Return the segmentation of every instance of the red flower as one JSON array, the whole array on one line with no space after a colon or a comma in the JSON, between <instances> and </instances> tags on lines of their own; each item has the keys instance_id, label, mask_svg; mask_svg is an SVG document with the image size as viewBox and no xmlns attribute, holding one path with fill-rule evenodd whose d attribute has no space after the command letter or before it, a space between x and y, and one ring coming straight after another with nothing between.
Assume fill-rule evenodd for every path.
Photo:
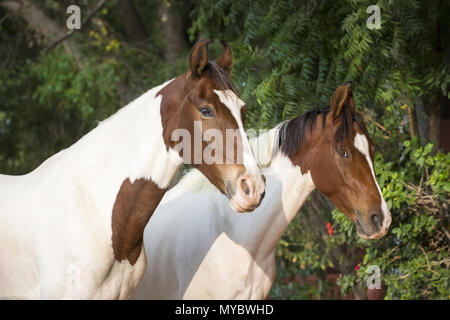
<instances>
[{"instance_id":1,"label":"red flower","mask_svg":"<svg viewBox=\"0 0 450 320\"><path fill-rule=\"evenodd\" d=\"M333 235L333 231L332 226L330 222L328 222L326 226L327 226L328 232L331 237Z\"/></svg>"},{"instance_id":2,"label":"red flower","mask_svg":"<svg viewBox=\"0 0 450 320\"><path fill-rule=\"evenodd\" d=\"M360 268L360 266L358 265L357 266L356 264L355 269L357 272Z\"/></svg>"}]
</instances>

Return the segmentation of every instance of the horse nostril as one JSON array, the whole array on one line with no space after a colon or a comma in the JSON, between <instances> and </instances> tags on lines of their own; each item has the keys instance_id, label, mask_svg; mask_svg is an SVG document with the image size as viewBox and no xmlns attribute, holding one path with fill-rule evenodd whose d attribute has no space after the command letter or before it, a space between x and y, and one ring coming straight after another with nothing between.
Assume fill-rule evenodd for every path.
<instances>
[{"instance_id":1,"label":"horse nostril","mask_svg":"<svg viewBox=\"0 0 450 320\"><path fill-rule=\"evenodd\" d=\"M253 181L252 177L246 176L242 176L238 179L237 184L238 192L243 196L247 198L252 198L254 197L255 189L255 185Z\"/></svg>"},{"instance_id":2,"label":"horse nostril","mask_svg":"<svg viewBox=\"0 0 450 320\"><path fill-rule=\"evenodd\" d=\"M242 179L241 182L241 188L248 197L250 193L250 189L249 186L247 182L247 179Z\"/></svg>"},{"instance_id":3,"label":"horse nostril","mask_svg":"<svg viewBox=\"0 0 450 320\"><path fill-rule=\"evenodd\" d=\"M382 220L384 219L377 214L373 214L371 217L372 223L378 228L376 229L380 229L382 226Z\"/></svg>"}]
</instances>

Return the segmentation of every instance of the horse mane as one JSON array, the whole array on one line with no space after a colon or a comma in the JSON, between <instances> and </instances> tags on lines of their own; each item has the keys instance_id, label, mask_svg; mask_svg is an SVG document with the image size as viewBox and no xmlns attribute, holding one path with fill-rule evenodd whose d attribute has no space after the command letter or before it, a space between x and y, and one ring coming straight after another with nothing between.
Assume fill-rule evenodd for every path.
<instances>
[{"instance_id":1,"label":"horse mane","mask_svg":"<svg viewBox=\"0 0 450 320\"><path fill-rule=\"evenodd\" d=\"M319 115L323 115L322 120L322 129L324 129L327 115L330 111L330 106L327 107L314 109L292 119L284 122L280 127L278 137L279 135L278 143L280 150L287 155L293 155L297 153L305 142L306 131L309 130L312 132L313 127L316 122ZM335 144L341 146L348 137L352 131L353 122L356 122L371 144L370 137L361 115L352 107L346 104L345 103L340 114L341 120L338 128L335 133Z\"/></svg>"},{"instance_id":2,"label":"horse mane","mask_svg":"<svg viewBox=\"0 0 450 320\"><path fill-rule=\"evenodd\" d=\"M219 88L219 90L230 90L238 96L240 95L239 91L227 73L219 66L214 62L210 61L206 64L204 71L216 82L216 83Z\"/></svg>"}]
</instances>

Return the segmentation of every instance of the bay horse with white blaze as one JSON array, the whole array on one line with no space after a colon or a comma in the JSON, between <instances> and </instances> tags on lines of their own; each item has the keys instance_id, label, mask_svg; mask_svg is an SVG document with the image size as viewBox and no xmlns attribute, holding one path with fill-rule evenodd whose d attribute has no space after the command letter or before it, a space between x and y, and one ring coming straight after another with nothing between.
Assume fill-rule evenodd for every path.
<instances>
[{"instance_id":1,"label":"bay horse with white blaze","mask_svg":"<svg viewBox=\"0 0 450 320\"><path fill-rule=\"evenodd\" d=\"M231 48L225 43L223 52L216 62L208 62L208 39L197 43L191 51L189 71L145 93L103 122L73 145L51 157L31 173L21 176L0 176L0 298L15 299L52 299L67 298L76 299L97 298L106 299L127 298L133 293L145 270L146 258L143 246L143 230L183 161L191 163L227 196L236 212L251 211L260 204L265 187L265 181L257 164L243 128L242 115L245 111L245 103L237 97L235 88L229 77L233 62ZM172 135L179 128L194 134L194 122L222 132L233 130L239 133L232 138L243 147L236 148L237 156L243 157L243 163L223 163L189 162L191 155L177 151ZM200 143L201 153L207 148L207 140Z\"/></svg>"},{"instance_id":2,"label":"bay horse with white blaze","mask_svg":"<svg viewBox=\"0 0 450 320\"><path fill-rule=\"evenodd\" d=\"M196 171L191 171L172 189L164 197L144 233L145 249L151 253L146 272L133 298L138 299L262 299L266 298L275 279L276 272L275 255L278 241L310 193L316 188L324 194L356 224L358 233L362 238L375 239L385 235L390 225L391 217L376 180L373 168L373 146L360 115L355 111L351 86L347 83L337 88L331 99L330 107L322 110L312 111L281 124L250 141L258 161L266 177L266 196L253 215L234 215L225 202L225 198L213 189L209 183Z\"/></svg>"}]
</instances>

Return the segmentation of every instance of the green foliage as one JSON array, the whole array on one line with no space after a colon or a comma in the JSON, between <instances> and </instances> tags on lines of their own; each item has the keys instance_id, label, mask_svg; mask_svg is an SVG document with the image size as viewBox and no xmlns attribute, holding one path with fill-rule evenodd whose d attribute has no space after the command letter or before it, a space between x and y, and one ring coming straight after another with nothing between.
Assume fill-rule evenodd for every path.
<instances>
[{"instance_id":1,"label":"green foliage","mask_svg":"<svg viewBox=\"0 0 450 320\"><path fill-rule=\"evenodd\" d=\"M12 16L4 16L0 7L0 69L0 173L5 174L24 174L35 168L51 155L71 145L103 120L128 103L141 93L185 71L187 67L185 55L173 63L166 63L162 56L164 49L162 44L163 35L158 24L158 1L136 1L137 7L143 11L156 30L150 33L148 46L138 47L130 45L124 41L123 30L114 2L110 2L97 14L96 19L73 36L70 41L76 42L80 57L69 54L61 45L45 54L41 50L48 45L27 26L26 22ZM64 26L64 4L48 1L44 4L36 0L35 4L57 23ZM78 1L84 13L90 1Z\"/></svg>"},{"instance_id":2,"label":"green foliage","mask_svg":"<svg viewBox=\"0 0 450 320\"><path fill-rule=\"evenodd\" d=\"M326 292L329 288L331 284L326 281L326 270L333 267L333 263L329 253L333 248L329 246L323 246L323 242L319 241L317 233L305 230L308 220L303 218L308 212L302 212L300 216L293 220L277 246L277 281L271 292L271 298L277 299L309 299L313 298L320 299ZM312 277L318 281L311 283L306 280Z\"/></svg>"},{"instance_id":3,"label":"green foliage","mask_svg":"<svg viewBox=\"0 0 450 320\"><path fill-rule=\"evenodd\" d=\"M364 284L370 274L365 273L368 265L377 265L381 268L383 276L382 280L387 292L386 299L450 299L449 242L448 233L449 223L450 191L450 181L448 174L450 167L450 154L437 153L431 154L432 144L427 144L424 148L414 140L404 142L403 159L397 163L385 162L379 153L376 162L377 180L385 186L382 190L393 218L391 230L384 238L372 243L359 239L354 235L353 226L346 223L339 224L338 233L345 233L344 242L360 244L366 247L366 252L359 271L341 278L341 286L343 290L350 288L357 282ZM332 213L337 221L342 221L342 213L336 211Z\"/></svg>"},{"instance_id":4,"label":"green foliage","mask_svg":"<svg viewBox=\"0 0 450 320\"><path fill-rule=\"evenodd\" d=\"M365 240L357 236L355 224L336 208L330 213L324 212L322 221L333 221L333 235L319 236L309 228L305 228L307 220L303 217L309 213L302 210L290 226L279 243L277 251L279 266L281 270L272 292L273 298L292 298L313 297L320 298L325 291L324 272L327 268L333 268L336 262L336 251L343 247L354 252L363 251L361 257L349 262L350 272L340 276L338 283L343 294L348 294L356 283L366 289L366 282L371 273L366 273L368 266L375 265L380 267L382 274L382 282L386 290L386 299L450 299L450 254L448 232L450 224L449 214L450 202L450 181L448 174L450 167L450 154L439 153L431 154L432 144L427 144L424 148L414 140L406 140L402 149L403 160L396 162L385 161L380 153L376 154L376 165L377 179L383 187L382 191L392 215L391 231L383 238L375 241ZM284 285L284 280L297 276L304 278L313 274L321 277L322 287L316 283L311 287L304 283L290 282ZM327 228L323 222L323 231ZM359 270L354 270L358 264Z\"/></svg>"},{"instance_id":5,"label":"green foliage","mask_svg":"<svg viewBox=\"0 0 450 320\"><path fill-rule=\"evenodd\" d=\"M116 103L118 96L115 87L120 78L116 75L116 64L113 60L107 61L101 64L90 63L84 68L78 71L73 65L73 59L67 55L56 52L44 57L38 63L30 65L30 75L37 84L30 98L42 106L53 109L56 105L65 112L69 112L75 109L79 111L82 118L87 119L91 118L94 113L100 117L110 114L117 108Z\"/></svg>"},{"instance_id":6,"label":"green foliage","mask_svg":"<svg viewBox=\"0 0 450 320\"><path fill-rule=\"evenodd\" d=\"M38 61L27 59L22 67L5 68L7 76L1 78L1 96L12 96L11 100L6 98L2 105L4 130L11 134L0 136L0 144L7 146L8 153L0 155L2 172L17 173L23 173L38 165L50 155L72 144L88 130L94 127L96 120L103 119L119 108L116 86L118 78L113 60L98 64L90 63L83 69L75 68L73 59L60 50L56 50Z\"/></svg>"},{"instance_id":7,"label":"green foliage","mask_svg":"<svg viewBox=\"0 0 450 320\"><path fill-rule=\"evenodd\" d=\"M243 96L250 104L249 127L265 127L274 125L283 119L289 118L314 106L326 105L336 86L346 80L353 80L357 86L355 102L365 112L383 113L385 106L399 100L412 106L416 97L422 95L431 99L441 90L446 94L450 77L449 67L437 46L440 36L432 26L439 23L442 28L448 28L450 17L450 6L444 1L434 1L430 4L422 1L377 1L382 13L382 28L378 30L369 30L366 25L367 15L366 8L374 3L367 0L345 2L341 1L252 1L220 0L214 2L203 0L193 10L194 22L190 30L191 38L200 32L208 36L233 40L234 50L237 60L234 74L239 80L246 79L240 84L245 88ZM241 59L246 62L244 67L239 63Z\"/></svg>"}]
</instances>

